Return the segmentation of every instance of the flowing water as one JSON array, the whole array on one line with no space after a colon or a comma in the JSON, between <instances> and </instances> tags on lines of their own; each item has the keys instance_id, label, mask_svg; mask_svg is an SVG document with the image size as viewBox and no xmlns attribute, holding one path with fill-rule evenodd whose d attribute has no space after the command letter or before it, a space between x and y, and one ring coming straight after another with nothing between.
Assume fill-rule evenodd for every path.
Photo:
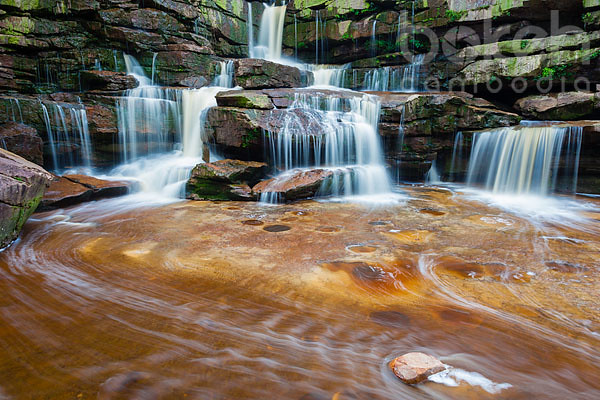
<instances>
[{"instance_id":1,"label":"flowing water","mask_svg":"<svg viewBox=\"0 0 600 400\"><path fill-rule=\"evenodd\" d=\"M468 184L472 186L481 184L486 189L496 193L531 194L545 196L556 190L559 179L574 193L576 188L579 157L583 128L575 126L519 126L477 133L474 135L467 179ZM564 176L558 177L561 170ZM565 165L560 165L561 158Z\"/></svg>"},{"instance_id":2,"label":"flowing water","mask_svg":"<svg viewBox=\"0 0 600 400\"><path fill-rule=\"evenodd\" d=\"M369 91L387 91L410 92L416 92L424 89L421 74L421 70L425 57L422 53L419 55L415 55L411 63L400 68L384 67L368 71L365 75L363 89Z\"/></svg>"},{"instance_id":3,"label":"flowing water","mask_svg":"<svg viewBox=\"0 0 600 400\"><path fill-rule=\"evenodd\" d=\"M255 46L250 47L250 58L261 58L273 61L281 60L282 50L283 30L287 4L281 6L265 4L265 8L261 17L258 42ZM249 33L249 43L252 38Z\"/></svg>"},{"instance_id":4,"label":"flowing water","mask_svg":"<svg viewBox=\"0 0 600 400\"><path fill-rule=\"evenodd\" d=\"M599 274L598 205L580 214L579 228L561 225L541 226L447 190L407 187L405 204L374 209L355 204L305 202L274 207L245 203L183 202L155 208L123 206L122 200L108 200L34 216L27 224L21 239L0 254L0 392L3 398L101 399L164 398L217 399L246 398L315 399L592 399L600 395L600 310L597 299ZM386 364L394 357L410 351L423 351L436 356L455 369L417 387L403 385L391 373Z\"/></svg>"},{"instance_id":5,"label":"flowing water","mask_svg":"<svg viewBox=\"0 0 600 400\"><path fill-rule=\"evenodd\" d=\"M146 77L142 68L132 56L124 55L128 72L140 82L139 87L128 91L118 103L119 133L119 140L121 148L121 164L109 174L114 177L139 181L143 193L148 194L150 199L175 199L183 197L186 182L193 167L202 162L205 151L203 140L204 124L207 109L216 105L216 94L227 87L209 87L185 90L164 88L152 84L152 80ZM232 62L222 62L221 72L215 79L215 83L232 86Z\"/></svg>"},{"instance_id":6,"label":"flowing water","mask_svg":"<svg viewBox=\"0 0 600 400\"><path fill-rule=\"evenodd\" d=\"M288 172L281 175L278 180L289 180L291 170L320 168L334 171L333 193L322 193L327 194L350 196L361 195L385 195L391 193L391 187L383 161L383 156L377 130L380 108L379 100L375 96L359 95L345 98L297 93L294 102L282 117L281 128L277 134L269 134L266 138L270 151L270 157L275 167ZM262 200L273 201L269 193L265 193Z\"/></svg>"},{"instance_id":7,"label":"flowing water","mask_svg":"<svg viewBox=\"0 0 600 400\"><path fill-rule=\"evenodd\" d=\"M52 161L50 169L59 174L66 169L72 170L79 169L89 172L92 166L92 149L91 140L88 127L87 112L85 108L82 104L76 105L53 102L45 102L40 100L40 104L42 115L46 130L47 142Z\"/></svg>"}]
</instances>

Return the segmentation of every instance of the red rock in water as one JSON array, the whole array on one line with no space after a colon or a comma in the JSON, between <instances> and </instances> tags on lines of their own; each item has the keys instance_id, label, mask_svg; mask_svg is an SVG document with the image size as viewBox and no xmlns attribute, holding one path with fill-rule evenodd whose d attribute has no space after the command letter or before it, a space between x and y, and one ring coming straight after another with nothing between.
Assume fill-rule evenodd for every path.
<instances>
[{"instance_id":1,"label":"red rock in water","mask_svg":"<svg viewBox=\"0 0 600 400\"><path fill-rule=\"evenodd\" d=\"M390 364L390 366L395 375L406 384L416 384L425 380L430 376L445 370L445 366L440 361L433 357L423 353L412 352L414 353L408 353L393 360Z\"/></svg>"}]
</instances>

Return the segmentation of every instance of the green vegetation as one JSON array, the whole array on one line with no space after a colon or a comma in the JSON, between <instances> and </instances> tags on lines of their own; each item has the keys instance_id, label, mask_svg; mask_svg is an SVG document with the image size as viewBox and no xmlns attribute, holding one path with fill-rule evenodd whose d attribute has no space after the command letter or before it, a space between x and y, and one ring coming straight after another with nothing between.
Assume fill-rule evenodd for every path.
<instances>
[{"instance_id":1,"label":"green vegetation","mask_svg":"<svg viewBox=\"0 0 600 400\"><path fill-rule=\"evenodd\" d=\"M466 15L467 11L460 11L446 10L445 16L451 23L454 22L459 21L462 17Z\"/></svg>"}]
</instances>

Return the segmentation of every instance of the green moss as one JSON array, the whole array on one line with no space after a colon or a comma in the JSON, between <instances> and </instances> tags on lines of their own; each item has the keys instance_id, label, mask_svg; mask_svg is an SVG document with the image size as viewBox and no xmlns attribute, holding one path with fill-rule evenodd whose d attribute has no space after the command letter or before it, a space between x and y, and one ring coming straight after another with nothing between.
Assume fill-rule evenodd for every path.
<instances>
[{"instance_id":1,"label":"green moss","mask_svg":"<svg viewBox=\"0 0 600 400\"><path fill-rule=\"evenodd\" d=\"M259 128L255 128L250 130L248 130L246 135L243 136L241 148L247 148L256 142L262 133L262 130Z\"/></svg>"},{"instance_id":2,"label":"green moss","mask_svg":"<svg viewBox=\"0 0 600 400\"><path fill-rule=\"evenodd\" d=\"M460 11L446 10L445 16L451 23L454 22L458 21L462 18L467 14L467 11Z\"/></svg>"}]
</instances>

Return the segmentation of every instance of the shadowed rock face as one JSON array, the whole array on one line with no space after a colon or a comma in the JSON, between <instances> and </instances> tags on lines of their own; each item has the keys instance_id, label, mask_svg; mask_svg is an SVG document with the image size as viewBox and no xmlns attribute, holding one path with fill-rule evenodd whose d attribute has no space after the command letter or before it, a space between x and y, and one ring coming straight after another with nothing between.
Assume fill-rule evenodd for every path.
<instances>
[{"instance_id":1,"label":"shadowed rock face","mask_svg":"<svg viewBox=\"0 0 600 400\"><path fill-rule=\"evenodd\" d=\"M37 207L53 176L41 167L0 148L0 249L11 243L18 235L25 222Z\"/></svg>"},{"instance_id":2,"label":"shadowed rock face","mask_svg":"<svg viewBox=\"0 0 600 400\"><path fill-rule=\"evenodd\" d=\"M575 120L588 117L598 113L600 108L600 98L598 94L583 92L566 92L554 94L529 96L521 99L516 102L514 107L522 114L527 117L540 120L551 120L564 121Z\"/></svg>"},{"instance_id":3,"label":"shadowed rock face","mask_svg":"<svg viewBox=\"0 0 600 400\"><path fill-rule=\"evenodd\" d=\"M26 125L13 122L10 122L0 126L0 147L16 154L38 165L43 165L43 144L42 140L38 135L36 129Z\"/></svg>"}]
</instances>

